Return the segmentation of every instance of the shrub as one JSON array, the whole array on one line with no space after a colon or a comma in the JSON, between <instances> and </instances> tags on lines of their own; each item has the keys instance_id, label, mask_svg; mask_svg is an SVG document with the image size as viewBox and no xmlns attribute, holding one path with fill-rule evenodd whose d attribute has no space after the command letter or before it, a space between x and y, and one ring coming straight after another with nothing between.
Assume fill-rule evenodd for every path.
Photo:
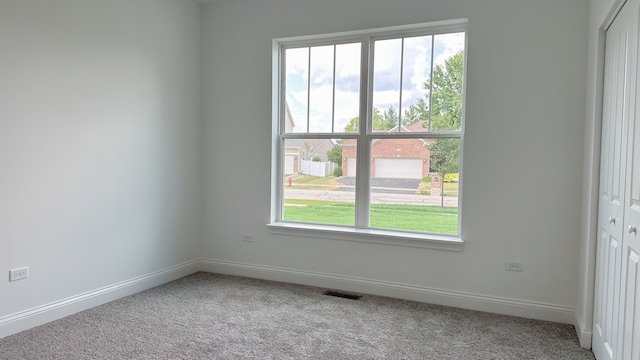
<instances>
[{"instance_id":1,"label":"shrub","mask_svg":"<svg viewBox=\"0 0 640 360\"><path fill-rule=\"evenodd\" d=\"M431 176L426 176L428 177L423 177L422 180L422 182L430 183L432 181Z\"/></svg>"},{"instance_id":2,"label":"shrub","mask_svg":"<svg viewBox=\"0 0 640 360\"><path fill-rule=\"evenodd\" d=\"M333 175L337 177L341 177L342 175L342 169L341 167L337 167L335 170L334 168Z\"/></svg>"},{"instance_id":3,"label":"shrub","mask_svg":"<svg viewBox=\"0 0 640 360\"><path fill-rule=\"evenodd\" d=\"M459 180L459 173L449 173L451 174L446 174L444 177L444 182L458 182Z\"/></svg>"},{"instance_id":4,"label":"shrub","mask_svg":"<svg viewBox=\"0 0 640 360\"><path fill-rule=\"evenodd\" d=\"M321 160L320 156L314 156L312 159L313 162L321 162Z\"/></svg>"}]
</instances>

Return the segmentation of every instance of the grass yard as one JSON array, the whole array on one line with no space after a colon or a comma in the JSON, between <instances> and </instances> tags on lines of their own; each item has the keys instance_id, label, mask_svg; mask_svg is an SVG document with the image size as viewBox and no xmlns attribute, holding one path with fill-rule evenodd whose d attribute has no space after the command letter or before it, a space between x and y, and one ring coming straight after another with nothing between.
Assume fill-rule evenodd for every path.
<instances>
[{"instance_id":1,"label":"grass yard","mask_svg":"<svg viewBox=\"0 0 640 360\"><path fill-rule=\"evenodd\" d=\"M453 235L457 233L458 217L457 207L445 207L414 205L371 204L370 221L371 227L377 228L415 231ZM320 200L285 199L284 220L320 223L338 225L354 225L355 207L353 203L326 201Z\"/></svg>"},{"instance_id":2,"label":"grass yard","mask_svg":"<svg viewBox=\"0 0 640 360\"><path fill-rule=\"evenodd\" d=\"M297 189L316 190L335 190L339 188L345 186L337 181L337 177L333 176L321 177L302 174L296 174L294 175L285 177L284 182L285 188ZM291 186L289 186L289 178L291 178Z\"/></svg>"}]
</instances>

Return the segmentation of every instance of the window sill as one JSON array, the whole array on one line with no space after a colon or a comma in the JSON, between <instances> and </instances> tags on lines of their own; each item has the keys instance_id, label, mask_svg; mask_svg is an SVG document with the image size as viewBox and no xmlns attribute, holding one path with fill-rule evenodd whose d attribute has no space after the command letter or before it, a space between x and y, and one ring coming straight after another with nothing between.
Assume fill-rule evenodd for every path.
<instances>
[{"instance_id":1,"label":"window sill","mask_svg":"<svg viewBox=\"0 0 640 360\"><path fill-rule=\"evenodd\" d=\"M348 227L314 224L308 224L285 222L275 222L267 225L271 234L311 237L327 239L353 241L381 244L434 249L452 251L462 251L464 242L460 237L397 231L390 230L370 229L360 229Z\"/></svg>"}]
</instances>

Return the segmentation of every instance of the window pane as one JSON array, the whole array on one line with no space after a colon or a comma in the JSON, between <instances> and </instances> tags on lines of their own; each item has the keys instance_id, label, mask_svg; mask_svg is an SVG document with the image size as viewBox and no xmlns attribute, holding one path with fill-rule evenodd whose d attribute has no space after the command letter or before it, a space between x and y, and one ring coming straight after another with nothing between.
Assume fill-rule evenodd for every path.
<instances>
[{"instance_id":1,"label":"window pane","mask_svg":"<svg viewBox=\"0 0 640 360\"><path fill-rule=\"evenodd\" d=\"M460 141L457 137L443 139L377 139L372 142L372 161L370 187L371 204L370 209L370 226L374 228L393 229L424 232L449 235L458 233L458 181Z\"/></svg>"},{"instance_id":2,"label":"window pane","mask_svg":"<svg viewBox=\"0 0 640 360\"><path fill-rule=\"evenodd\" d=\"M443 34L434 36L434 67L432 77L427 81L432 87L431 110L432 122L431 127L433 131L461 130L463 73L464 69L464 33L454 33L452 34Z\"/></svg>"},{"instance_id":3,"label":"window pane","mask_svg":"<svg viewBox=\"0 0 640 360\"><path fill-rule=\"evenodd\" d=\"M352 44L342 44L336 46L336 65L335 88L334 121L334 132L358 132L358 126L359 106L360 84L360 76L361 46L359 42Z\"/></svg>"},{"instance_id":4,"label":"window pane","mask_svg":"<svg viewBox=\"0 0 640 360\"><path fill-rule=\"evenodd\" d=\"M413 125L411 131L428 131L429 108L428 105L429 89L427 81L430 77L431 65L431 54L432 36L417 37L405 38L404 45L402 84L402 105L401 110L403 126L407 127Z\"/></svg>"},{"instance_id":5,"label":"window pane","mask_svg":"<svg viewBox=\"0 0 640 360\"><path fill-rule=\"evenodd\" d=\"M400 94L401 60L402 48L402 39L392 39L388 40L380 40L374 42L374 62L373 85L373 107L372 111L373 127L373 131L388 131L395 128L397 130L399 118L398 117Z\"/></svg>"},{"instance_id":6,"label":"window pane","mask_svg":"<svg viewBox=\"0 0 640 360\"><path fill-rule=\"evenodd\" d=\"M319 139L286 139L283 163L284 182L283 220L303 222L353 226L355 222L355 177L343 176L342 171L348 166L352 165L355 173L355 163L350 159L355 159L356 147L355 140Z\"/></svg>"},{"instance_id":7,"label":"window pane","mask_svg":"<svg viewBox=\"0 0 640 360\"><path fill-rule=\"evenodd\" d=\"M281 221L315 224L339 225L459 236L458 181L461 142L465 32L433 35L431 27L425 26L423 34L389 39L392 33L375 31L352 43L341 43L344 38L327 37L320 46L312 40L303 45L303 39L283 43L281 71L274 78L274 84L280 87L280 104L285 107L284 116L277 124L280 136L276 151L282 156L278 165L283 179L277 190L281 197L275 207L281 211L273 217ZM367 146L368 160L356 163L357 144ZM356 189L356 176L369 176L369 189ZM370 117L366 132L360 125L363 111ZM356 204L355 193L363 195ZM361 55L364 48L371 50L367 55ZM356 139L338 139L349 135ZM370 70L362 76L363 67ZM369 86L360 89L363 81ZM322 139L326 135L333 139Z\"/></svg>"},{"instance_id":8,"label":"window pane","mask_svg":"<svg viewBox=\"0 0 640 360\"><path fill-rule=\"evenodd\" d=\"M286 73L285 84L286 95L285 102L285 124L284 128L286 133L297 132L307 132L308 89L308 70L309 48L288 49L285 52L285 69Z\"/></svg>"},{"instance_id":9,"label":"window pane","mask_svg":"<svg viewBox=\"0 0 640 360\"><path fill-rule=\"evenodd\" d=\"M334 78L333 80L334 45L326 46L312 47L310 53L310 74L309 89L310 93L309 102L309 132L313 133L324 132L332 132L332 121Z\"/></svg>"}]
</instances>

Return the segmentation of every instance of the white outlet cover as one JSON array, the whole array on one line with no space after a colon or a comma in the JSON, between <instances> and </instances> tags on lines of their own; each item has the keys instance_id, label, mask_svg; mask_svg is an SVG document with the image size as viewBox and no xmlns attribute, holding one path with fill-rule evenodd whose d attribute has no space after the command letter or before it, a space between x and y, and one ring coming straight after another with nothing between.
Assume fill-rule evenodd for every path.
<instances>
[{"instance_id":1,"label":"white outlet cover","mask_svg":"<svg viewBox=\"0 0 640 360\"><path fill-rule=\"evenodd\" d=\"M28 278L29 274L28 267L25 267L21 268L13 269L9 270L9 281L11 282L20 280Z\"/></svg>"},{"instance_id":2,"label":"white outlet cover","mask_svg":"<svg viewBox=\"0 0 640 360\"><path fill-rule=\"evenodd\" d=\"M242 234L242 241L245 242L252 242L254 241L254 237L253 234Z\"/></svg>"},{"instance_id":3,"label":"white outlet cover","mask_svg":"<svg viewBox=\"0 0 640 360\"><path fill-rule=\"evenodd\" d=\"M523 270L523 263L520 261L506 261L505 264L505 270L509 271L522 272Z\"/></svg>"}]
</instances>

